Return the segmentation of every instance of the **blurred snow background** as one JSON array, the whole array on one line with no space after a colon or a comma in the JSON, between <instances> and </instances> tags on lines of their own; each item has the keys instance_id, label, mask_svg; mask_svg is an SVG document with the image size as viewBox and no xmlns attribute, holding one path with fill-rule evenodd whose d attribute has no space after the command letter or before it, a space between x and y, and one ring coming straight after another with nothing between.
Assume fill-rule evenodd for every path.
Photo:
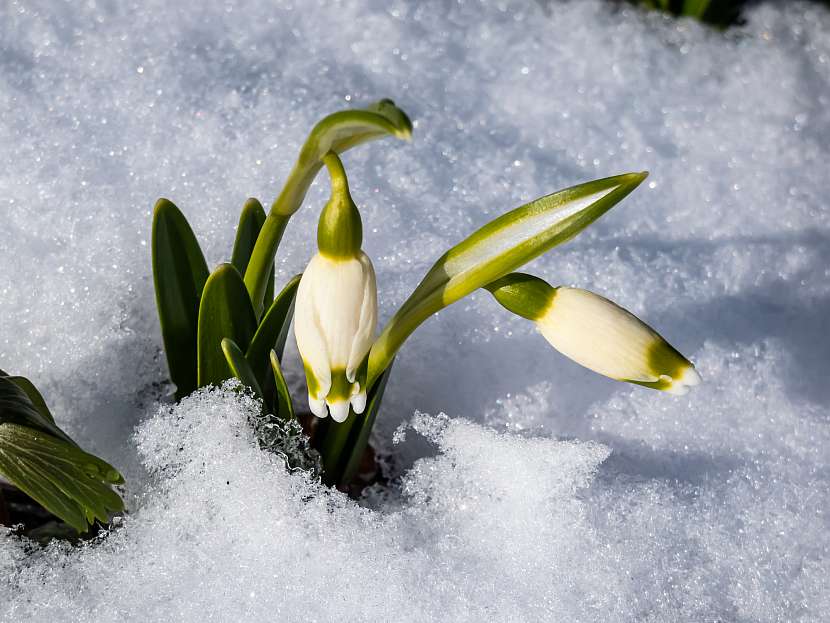
<instances>
[{"instance_id":1,"label":"blurred snow background","mask_svg":"<svg viewBox=\"0 0 830 623\"><path fill-rule=\"evenodd\" d=\"M247 2L243 3L5 2L0 9L0 366L36 381L67 432L126 472L130 513L116 533L80 551L55 545L43 550L0 534L0 617L7 621L240 620L312 620L819 621L830 611L830 382L830 218L825 197L830 153L830 12L811 3L763 3L749 11L747 26L726 32L598 2ZM376 260L383 318L388 318L443 250L494 216L525 201L591 178L648 168L648 181L588 231L530 266L551 282L592 288L639 314L696 363L706 384L680 399L603 379L560 357L526 324L480 293L446 310L418 331L399 356L378 426L378 443L394 452L397 481L361 506L292 474L254 448L244 417L252 404L219 391L197 395L176 408L160 404L166 373L154 304L149 253L151 208L164 195L185 211L212 265L229 258L238 211L248 195L271 203L313 122L330 111L390 96L416 120L414 143L376 142L349 153L345 161L364 220L366 251ZM290 226L277 260L283 279L301 270L313 251L313 225L329 190L323 176ZM416 416L403 441L393 446L393 432L417 410L447 417ZM289 376L301 396L301 370L289 345Z\"/></svg>"}]
</instances>

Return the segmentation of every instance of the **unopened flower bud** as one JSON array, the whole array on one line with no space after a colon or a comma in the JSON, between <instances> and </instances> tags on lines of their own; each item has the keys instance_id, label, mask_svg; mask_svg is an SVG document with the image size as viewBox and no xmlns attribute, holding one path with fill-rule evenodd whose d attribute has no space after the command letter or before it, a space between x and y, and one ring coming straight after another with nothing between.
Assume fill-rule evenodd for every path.
<instances>
[{"instance_id":1,"label":"unopened flower bud","mask_svg":"<svg viewBox=\"0 0 830 623\"><path fill-rule=\"evenodd\" d=\"M618 380L630 382L676 394L686 394L691 386L699 385L701 379L693 365L654 330L631 313L606 298L583 289L564 287L552 287L542 280L529 275L513 273L487 286L496 299L508 309L535 322L540 332L554 348L576 362L600 374Z\"/></svg>"}]
</instances>

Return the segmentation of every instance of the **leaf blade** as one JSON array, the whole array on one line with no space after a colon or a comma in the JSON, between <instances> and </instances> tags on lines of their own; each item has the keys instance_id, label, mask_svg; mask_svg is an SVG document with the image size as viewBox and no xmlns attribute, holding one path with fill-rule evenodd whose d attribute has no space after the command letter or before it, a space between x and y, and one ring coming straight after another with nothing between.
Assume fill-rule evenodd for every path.
<instances>
[{"instance_id":1,"label":"leaf blade","mask_svg":"<svg viewBox=\"0 0 830 623\"><path fill-rule=\"evenodd\" d=\"M276 388L276 398L275 402L276 414L285 419L295 419L295 414L292 401L288 387L281 369L280 361L275 350L270 350L270 361Z\"/></svg>"},{"instance_id":2,"label":"leaf blade","mask_svg":"<svg viewBox=\"0 0 830 623\"><path fill-rule=\"evenodd\" d=\"M445 253L433 266L419 285L386 326L370 351L367 387L372 387L407 337L430 316L482 286L514 270L552 248L573 238L636 188L648 173L630 173L585 183L556 192L519 207L491 221Z\"/></svg>"},{"instance_id":3,"label":"leaf blade","mask_svg":"<svg viewBox=\"0 0 830 623\"><path fill-rule=\"evenodd\" d=\"M177 387L176 395L179 399L197 388L197 333L199 302L208 274L207 264L193 232L181 211L171 201L161 198L155 205L153 218L151 247L155 295L165 352L171 380Z\"/></svg>"},{"instance_id":4,"label":"leaf blade","mask_svg":"<svg viewBox=\"0 0 830 623\"><path fill-rule=\"evenodd\" d=\"M0 473L18 488L80 532L84 532L93 520L108 521L110 513L124 511L123 500L109 485L124 483L121 474L105 461L85 452L76 446L37 430L12 423L0 424Z\"/></svg>"},{"instance_id":5,"label":"leaf blade","mask_svg":"<svg viewBox=\"0 0 830 623\"><path fill-rule=\"evenodd\" d=\"M276 350L278 357L282 357L283 352L293 314L295 298L301 275L297 274L288 281L284 288L274 300L267 312L262 319L250 343L245 355L260 384L264 386L269 368L269 353L272 349Z\"/></svg>"},{"instance_id":6,"label":"leaf blade","mask_svg":"<svg viewBox=\"0 0 830 623\"><path fill-rule=\"evenodd\" d=\"M198 387L220 384L234 375L225 357L221 344L224 338L230 338L242 349L247 348L256 330L256 321L251 303L239 272L231 263L219 264L207 279L200 304L198 318L197 357Z\"/></svg>"},{"instance_id":7,"label":"leaf blade","mask_svg":"<svg viewBox=\"0 0 830 623\"><path fill-rule=\"evenodd\" d=\"M227 362L235 377L252 390L261 398L263 398L263 393L257 380L245 357L245 355L234 341L228 338L224 338L221 342L221 347Z\"/></svg>"},{"instance_id":8,"label":"leaf blade","mask_svg":"<svg viewBox=\"0 0 830 623\"><path fill-rule=\"evenodd\" d=\"M23 377L0 376L0 425L6 423L13 423L39 430L73 444L75 443L55 424L50 413L48 419L33 399L24 386L24 382L30 386L37 393L43 408L47 407L39 393L29 381Z\"/></svg>"}]
</instances>

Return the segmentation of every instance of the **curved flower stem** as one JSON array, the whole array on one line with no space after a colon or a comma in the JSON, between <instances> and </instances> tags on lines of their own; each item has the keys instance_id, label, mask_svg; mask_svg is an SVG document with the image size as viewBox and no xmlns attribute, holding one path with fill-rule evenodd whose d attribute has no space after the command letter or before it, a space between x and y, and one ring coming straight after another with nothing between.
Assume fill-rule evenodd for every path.
<instances>
[{"instance_id":1,"label":"curved flower stem","mask_svg":"<svg viewBox=\"0 0 830 623\"><path fill-rule=\"evenodd\" d=\"M327 484L332 485L340 484L342 473L346 466L344 459L348 460L351 448L347 448L350 435L356 421L363 418L357 415L350 409L349 417L343 423L331 422L324 440L321 455L323 460L324 478Z\"/></svg>"},{"instance_id":2,"label":"curved flower stem","mask_svg":"<svg viewBox=\"0 0 830 623\"><path fill-rule=\"evenodd\" d=\"M323 165L322 157L329 152L341 153L364 142L390 135L407 141L411 138L412 125L405 113L390 100L386 99L370 105L366 108L336 112L324 118L312 129L280 194L274 202L256 241L244 278L245 283L257 318L261 316L265 305L264 298L269 276L280 241L290 218L300 207L315 177Z\"/></svg>"}]
</instances>

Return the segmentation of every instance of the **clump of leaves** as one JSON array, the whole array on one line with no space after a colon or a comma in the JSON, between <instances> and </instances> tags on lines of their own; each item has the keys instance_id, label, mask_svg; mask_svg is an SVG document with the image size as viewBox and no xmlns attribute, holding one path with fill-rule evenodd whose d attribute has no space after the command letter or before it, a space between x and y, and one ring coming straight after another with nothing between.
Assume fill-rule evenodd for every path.
<instances>
[{"instance_id":1,"label":"clump of leaves","mask_svg":"<svg viewBox=\"0 0 830 623\"><path fill-rule=\"evenodd\" d=\"M63 431L58 427L41 394L28 379L0 372L0 476L79 532L84 532L96 521L107 523L111 515L125 510L122 498L110 487L125 482L120 473L107 462L83 450Z\"/></svg>"}]
</instances>

